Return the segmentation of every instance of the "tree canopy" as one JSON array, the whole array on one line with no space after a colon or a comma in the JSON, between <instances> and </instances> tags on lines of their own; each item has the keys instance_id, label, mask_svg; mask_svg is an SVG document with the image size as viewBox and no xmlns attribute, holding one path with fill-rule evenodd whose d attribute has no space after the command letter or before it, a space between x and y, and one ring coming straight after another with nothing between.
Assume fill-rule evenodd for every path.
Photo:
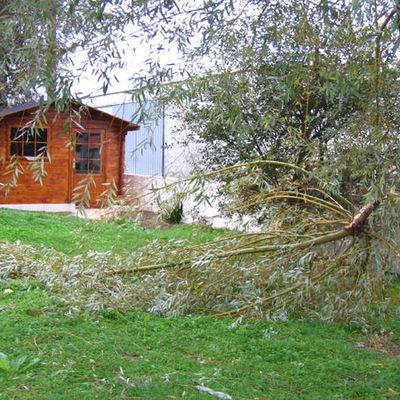
<instances>
[{"instance_id":1,"label":"tree canopy","mask_svg":"<svg viewBox=\"0 0 400 400\"><path fill-rule=\"evenodd\" d=\"M177 114L184 116L182 125L190 127L192 135L188 140L197 140L202 150L202 166L208 170L258 159L268 159L289 162L308 168L319 169L327 175L328 180L336 179L341 190L346 190L348 194L363 182L367 187L373 178L397 167L397 136L398 117L395 111L399 102L399 74L397 53L398 37L397 11L393 2L335 2L331 1L255 2L246 3L248 7L235 15L235 20L227 18L209 38L205 35L200 46L190 56L205 53L207 45L213 62L203 76L188 80L177 86L170 97L178 109ZM190 101L182 101L182 96L190 97ZM374 157L367 156L372 150ZM391 181L387 175L386 184Z\"/></svg>"}]
</instances>

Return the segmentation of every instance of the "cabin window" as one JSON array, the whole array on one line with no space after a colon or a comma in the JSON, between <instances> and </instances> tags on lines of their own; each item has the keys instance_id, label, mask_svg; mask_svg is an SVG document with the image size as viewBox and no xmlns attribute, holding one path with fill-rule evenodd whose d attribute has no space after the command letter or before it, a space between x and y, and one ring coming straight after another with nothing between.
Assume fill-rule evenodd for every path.
<instances>
[{"instance_id":1,"label":"cabin window","mask_svg":"<svg viewBox=\"0 0 400 400\"><path fill-rule=\"evenodd\" d=\"M10 134L10 155L14 156L34 157L46 154L47 146L47 129L39 128L20 128L12 127Z\"/></svg>"},{"instance_id":2,"label":"cabin window","mask_svg":"<svg viewBox=\"0 0 400 400\"><path fill-rule=\"evenodd\" d=\"M76 138L75 163L75 169L76 173L80 173L84 174L89 173L98 174L101 170L101 133L86 133L78 132Z\"/></svg>"}]
</instances>

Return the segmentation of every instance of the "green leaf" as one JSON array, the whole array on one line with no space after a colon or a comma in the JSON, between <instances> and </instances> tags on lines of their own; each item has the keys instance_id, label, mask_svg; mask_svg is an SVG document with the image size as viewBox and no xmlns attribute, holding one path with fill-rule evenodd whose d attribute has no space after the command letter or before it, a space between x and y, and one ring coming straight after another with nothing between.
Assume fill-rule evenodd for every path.
<instances>
[{"instance_id":1,"label":"green leaf","mask_svg":"<svg viewBox=\"0 0 400 400\"><path fill-rule=\"evenodd\" d=\"M9 360L7 355L3 353L0 353L0 370L2 370L9 371L11 368Z\"/></svg>"}]
</instances>

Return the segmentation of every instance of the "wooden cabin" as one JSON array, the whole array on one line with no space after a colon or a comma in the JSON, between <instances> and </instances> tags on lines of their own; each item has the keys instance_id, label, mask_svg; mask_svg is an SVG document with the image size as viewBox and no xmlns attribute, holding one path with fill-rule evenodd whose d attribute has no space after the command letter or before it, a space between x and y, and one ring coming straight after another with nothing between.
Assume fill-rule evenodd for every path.
<instances>
[{"instance_id":1,"label":"wooden cabin","mask_svg":"<svg viewBox=\"0 0 400 400\"><path fill-rule=\"evenodd\" d=\"M117 189L121 192L124 164L124 146L125 136L128 131L138 130L139 126L89 106L73 103L68 113L57 113L53 107L48 107L40 123L32 127L32 122L40 107L37 103L31 102L0 110L0 205L65 205L73 203L80 196L77 188L84 182L92 181L88 188L90 192L90 207L99 206L100 196L113 181ZM37 174L43 169L46 173L41 182ZM21 171L16 175L16 167Z\"/></svg>"}]
</instances>

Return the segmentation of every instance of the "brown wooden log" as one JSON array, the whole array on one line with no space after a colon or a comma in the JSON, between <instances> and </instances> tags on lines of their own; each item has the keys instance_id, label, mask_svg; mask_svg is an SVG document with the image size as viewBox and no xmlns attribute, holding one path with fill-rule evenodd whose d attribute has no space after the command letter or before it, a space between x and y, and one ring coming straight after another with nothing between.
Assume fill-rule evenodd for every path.
<instances>
[{"instance_id":1,"label":"brown wooden log","mask_svg":"<svg viewBox=\"0 0 400 400\"><path fill-rule=\"evenodd\" d=\"M369 203L360 209L360 211L355 215L351 221L344 229L349 232L350 235L357 235L361 233L363 229L368 218L375 209L379 206L380 202L379 201L375 201L370 203Z\"/></svg>"}]
</instances>

